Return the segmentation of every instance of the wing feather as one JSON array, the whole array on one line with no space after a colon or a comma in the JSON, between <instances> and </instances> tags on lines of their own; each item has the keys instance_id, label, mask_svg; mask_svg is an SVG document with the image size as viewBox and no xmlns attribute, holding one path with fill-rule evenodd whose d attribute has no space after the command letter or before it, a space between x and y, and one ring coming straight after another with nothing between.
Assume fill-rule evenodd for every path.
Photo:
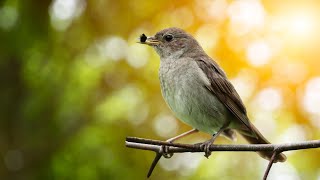
<instances>
[{"instance_id":1,"label":"wing feather","mask_svg":"<svg viewBox=\"0 0 320 180\"><path fill-rule=\"evenodd\" d=\"M244 125L250 130L252 130L251 124L248 119L246 109L240 97L236 91L234 87L228 79L223 71L219 66L219 65L210 59L206 58L202 58L198 60L196 60L196 61L198 65L207 76L210 82L210 85L206 85L206 88L218 98L228 109L235 117L241 121L243 125ZM255 134L252 135L256 136Z\"/></svg>"}]
</instances>

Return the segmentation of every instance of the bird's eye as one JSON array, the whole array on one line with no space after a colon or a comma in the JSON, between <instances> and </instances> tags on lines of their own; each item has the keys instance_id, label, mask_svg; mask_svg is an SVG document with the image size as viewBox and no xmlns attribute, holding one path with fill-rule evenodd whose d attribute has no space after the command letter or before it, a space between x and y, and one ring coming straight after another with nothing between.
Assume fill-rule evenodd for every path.
<instances>
[{"instance_id":1,"label":"bird's eye","mask_svg":"<svg viewBox=\"0 0 320 180\"><path fill-rule=\"evenodd\" d=\"M168 42L170 42L173 38L174 37L170 34L168 34L164 36L164 40Z\"/></svg>"}]
</instances>

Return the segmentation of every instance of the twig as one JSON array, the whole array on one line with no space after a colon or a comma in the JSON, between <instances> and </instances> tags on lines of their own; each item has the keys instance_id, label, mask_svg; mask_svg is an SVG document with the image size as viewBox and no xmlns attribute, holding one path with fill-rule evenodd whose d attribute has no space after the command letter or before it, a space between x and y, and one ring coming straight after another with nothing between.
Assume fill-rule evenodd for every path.
<instances>
[{"instance_id":1,"label":"twig","mask_svg":"<svg viewBox=\"0 0 320 180\"><path fill-rule=\"evenodd\" d=\"M214 144L210 146L210 151L273 151L276 149L279 151L288 151L305 149L316 148L320 148L320 140L312 140L306 141L293 143L273 144L254 144L232 145L225 145L221 144L218 145ZM181 147L179 148L171 148L167 153L186 152L203 152L198 145L188 144L172 143L164 141L147 139L134 137L126 137L126 146L130 148L141 149L145 150L158 151L159 146L164 145L172 147ZM151 145L157 145L155 146L150 146ZM148 146L143 146L147 144Z\"/></svg>"},{"instance_id":2,"label":"twig","mask_svg":"<svg viewBox=\"0 0 320 180\"><path fill-rule=\"evenodd\" d=\"M275 150L270 160L264 175L263 180L267 180L268 175L274 162L276 155L277 157L278 152L276 151Z\"/></svg>"},{"instance_id":3,"label":"twig","mask_svg":"<svg viewBox=\"0 0 320 180\"><path fill-rule=\"evenodd\" d=\"M266 179L274 162L276 155L282 152L287 151L299 150L303 149L318 148L320 147L320 140L312 140L308 141L294 143L272 144L255 144L233 145L216 145L214 144L210 146L209 150L212 151L254 151L252 152L261 151L270 151L274 152L272 157L265 172L264 176L264 180ZM198 144L192 145L194 144L188 144L172 143L164 141L155 140L133 137L126 137L126 147L137 149L153 151L157 153L157 155L148 173L148 177L150 176L154 168L159 160L163 154L161 151L161 146L167 146L167 153L173 153L196 152L203 152L203 151Z\"/></svg>"}]
</instances>

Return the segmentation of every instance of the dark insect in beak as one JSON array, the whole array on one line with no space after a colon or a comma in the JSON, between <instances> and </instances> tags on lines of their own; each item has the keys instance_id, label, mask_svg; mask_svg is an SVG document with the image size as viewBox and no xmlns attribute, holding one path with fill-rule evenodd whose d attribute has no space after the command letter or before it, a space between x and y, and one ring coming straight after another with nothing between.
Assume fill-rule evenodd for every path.
<instances>
[{"instance_id":1,"label":"dark insect in beak","mask_svg":"<svg viewBox=\"0 0 320 180\"><path fill-rule=\"evenodd\" d=\"M141 43L145 43L147 39L147 36L144 34L143 33L140 37L140 41Z\"/></svg>"}]
</instances>

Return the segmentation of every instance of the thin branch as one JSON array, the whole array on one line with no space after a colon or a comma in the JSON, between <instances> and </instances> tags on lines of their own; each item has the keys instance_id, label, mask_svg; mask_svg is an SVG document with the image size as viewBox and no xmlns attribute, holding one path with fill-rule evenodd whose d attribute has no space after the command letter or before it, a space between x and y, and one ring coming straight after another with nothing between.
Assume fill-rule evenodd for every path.
<instances>
[{"instance_id":1,"label":"thin branch","mask_svg":"<svg viewBox=\"0 0 320 180\"><path fill-rule=\"evenodd\" d=\"M277 150L276 152L275 150L270 160L264 175L263 180L267 180L268 175L274 162L275 158L278 154Z\"/></svg>"},{"instance_id":2,"label":"thin branch","mask_svg":"<svg viewBox=\"0 0 320 180\"><path fill-rule=\"evenodd\" d=\"M320 146L320 140L309 140L311 141L306 141L294 143L272 144L253 144L231 145L218 145L214 144L210 146L209 150L212 151L254 151L252 152L261 151L270 151L274 152L266 170L263 178L266 179L274 162L276 155L282 152L287 151L300 150L304 149L319 148ZM137 149L153 151L157 153L155 158L150 168L148 173L148 177L150 176L157 163L163 154L162 146L167 146L166 153L174 153L197 152L205 152L201 149L199 144L190 144L172 143L164 141L154 140L135 137L126 137L126 147Z\"/></svg>"},{"instance_id":3,"label":"thin branch","mask_svg":"<svg viewBox=\"0 0 320 180\"><path fill-rule=\"evenodd\" d=\"M320 147L320 140L312 140L306 141L293 143L273 144L254 144L232 145L225 145L221 144L218 145L214 144L210 146L210 151L273 151L277 148L277 151L288 151L305 149L318 148ZM159 146L163 145L171 147L178 147L176 148L169 148L168 153L187 152L203 152L199 145L174 143L163 141L147 139L134 137L126 137L126 146L130 148L149 150L157 152L159 150ZM150 146L154 144L156 146Z\"/></svg>"}]
</instances>

